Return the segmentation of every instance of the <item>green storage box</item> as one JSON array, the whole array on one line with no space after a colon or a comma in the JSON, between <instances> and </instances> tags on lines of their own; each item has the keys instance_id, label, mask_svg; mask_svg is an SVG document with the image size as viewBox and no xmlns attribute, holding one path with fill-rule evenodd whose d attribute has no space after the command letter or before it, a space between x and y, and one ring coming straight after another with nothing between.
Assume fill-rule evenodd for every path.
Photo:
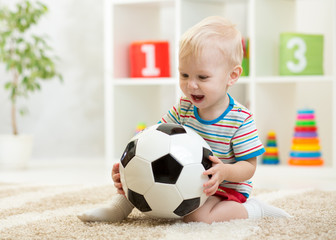
<instances>
[{"instance_id":1,"label":"green storage box","mask_svg":"<svg viewBox=\"0 0 336 240\"><path fill-rule=\"evenodd\" d=\"M282 33L280 36L280 59L279 63L280 75L323 75L323 35L302 34L296 33Z\"/></svg>"}]
</instances>

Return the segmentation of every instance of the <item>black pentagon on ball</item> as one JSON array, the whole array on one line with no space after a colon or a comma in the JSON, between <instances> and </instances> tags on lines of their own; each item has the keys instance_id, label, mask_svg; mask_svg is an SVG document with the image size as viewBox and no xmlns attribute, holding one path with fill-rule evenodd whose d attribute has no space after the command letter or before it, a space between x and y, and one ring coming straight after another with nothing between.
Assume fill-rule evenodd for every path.
<instances>
[{"instance_id":1,"label":"black pentagon on ball","mask_svg":"<svg viewBox=\"0 0 336 240\"><path fill-rule=\"evenodd\" d=\"M209 156L213 156L213 155L212 151L208 149L203 147L202 165L203 165L205 170L207 170L212 167L212 161L209 160ZM210 179L212 175L209 175L209 177Z\"/></svg>"},{"instance_id":2,"label":"black pentagon on ball","mask_svg":"<svg viewBox=\"0 0 336 240\"><path fill-rule=\"evenodd\" d=\"M183 168L183 167L172 155L168 154L167 154L156 160L151 163L152 167L153 174L155 182L163 183L168 184L175 184L177 181Z\"/></svg>"},{"instance_id":3,"label":"black pentagon on ball","mask_svg":"<svg viewBox=\"0 0 336 240\"><path fill-rule=\"evenodd\" d=\"M136 140L129 142L126 147L122 155L120 160L124 168L126 167L126 166L133 157L135 156L137 143L137 138Z\"/></svg>"},{"instance_id":4,"label":"black pentagon on ball","mask_svg":"<svg viewBox=\"0 0 336 240\"><path fill-rule=\"evenodd\" d=\"M143 195L140 194L135 192L130 189L128 189L128 198L131 203L139 210L142 212L148 212L152 210L148 204L146 200Z\"/></svg>"},{"instance_id":5,"label":"black pentagon on ball","mask_svg":"<svg viewBox=\"0 0 336 240\"><path fill-rule=\"evenodd\" d=\"M164 124L160 124L157 128L157 130L169 135L183 134L187 132L186 131L182 125L175 124L171 123L162 123Z\"/></svg>"},{"instance_id":6,"label":"black pentagon on ball","mask_svg":"<svg viewBox=\"0 0 336 240\"><path fill-rule=\"evenodd\" d=\"M198 197L199 198L188 199L184 200L174 211L175 214L182 217L190 213L196 209L200 206L200 198Z\"/></svg>"}]
</instances>

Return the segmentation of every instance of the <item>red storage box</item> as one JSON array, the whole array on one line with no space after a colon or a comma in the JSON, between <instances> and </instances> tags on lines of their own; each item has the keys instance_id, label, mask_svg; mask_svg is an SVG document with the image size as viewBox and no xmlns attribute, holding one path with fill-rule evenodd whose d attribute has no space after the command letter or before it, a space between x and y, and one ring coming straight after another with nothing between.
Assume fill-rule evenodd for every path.
<instances>
[{"instance_id":1,"label":"red storage box","mask_svg":"<svg viewBox=\"0 0 336 240\"><path fill-rule=\"evenodd\" d=\"M169 43L166 41L147 41L145 42L135 42L131 43L130 48L130 61L131 77L135 78L160 77L170 77L170 71L169 48Z\"/></svg>"}]
</instances>

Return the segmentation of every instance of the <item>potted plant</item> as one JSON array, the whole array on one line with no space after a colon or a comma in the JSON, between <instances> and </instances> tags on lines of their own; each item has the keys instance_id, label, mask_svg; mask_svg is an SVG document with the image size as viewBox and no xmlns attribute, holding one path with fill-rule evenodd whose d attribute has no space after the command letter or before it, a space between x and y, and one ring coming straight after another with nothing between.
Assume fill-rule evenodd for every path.
<instances>
[{"instance_id":1,"label":"potted plant","mask_svg":"<svg viewBox=\"0 0 336 240\"><path fill-rule=\"evenodd\" d=\"M0 64L4 65L10 77L9 81L5 82L4 87L9 93L9 99L11 103L11 120L12 134L8 135L0 135L0 168L22 168L26 166L26 162L30 158L32 146L32 136L19 134L17 123L17 113L23 114L26 112L18 108L16 100L28 98L30 93L41 90L41 83L46 80L57 78L62 80L61 74L56 71L55 62L57 59L52 53L52 48L48 45L46 36L40 36L35 34L32 30L32 26L36 25L43 15L47 13L48 9L43 3L28 0L24 0L16 4L14 10L7 7L1 7L0 12Z\"/></svg>"}]
</instances>

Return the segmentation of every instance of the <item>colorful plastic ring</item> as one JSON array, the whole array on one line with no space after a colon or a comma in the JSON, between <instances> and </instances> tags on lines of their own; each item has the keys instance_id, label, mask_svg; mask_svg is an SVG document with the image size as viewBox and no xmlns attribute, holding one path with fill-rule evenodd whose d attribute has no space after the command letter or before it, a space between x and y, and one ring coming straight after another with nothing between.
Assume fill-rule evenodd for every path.
<instances>
[{"instance_id":1,"label":"colorful plastic ring","mask_svg":"<svg viewBox=\"0 0 336 240\"><path fill-rule=\"evenodd\" d=\"M295 132L294 135L294 137L309 138L317 137L318 136L316 132Z\"/></svg>"},{"instance_id":2,"label":"colorful plastic ring","mask_svg":"<svg viewBox=\"0 0 336 240\"><path fill-rule=\"evenodd\" d=\"M294 158L290 158L288 161L289 164L292 165L309 166L318 166L323 165L323 160L321 158L311 159L304 159Z\"/></svg>"},{"instance_id":3,"label":"colorful plastic ring","mask_svg":"<svg viewBox=\"0 0 336 240\"><path fill-rule=\"evenodd\" d=\"M314 114L314 110L308 109L300 109L302 110L298 110L297 113L300 114Z\"/></svg>"},{"instance_id":4,"label":"colorful plastic ring","mask_svg":"<svg viewBox=\"0 0 336 240\"><path fill-rule=\"evenodd\" d=\"M298 132L298 131L301 132L315 132L317 131L317 127L316 126L313 126L309 127L295 127L295 131Z\"/></svg>"},{"instance_id":5,"label":"colorful plastic ring","mask_svg":"<svg viewBox=\"0 0 336 240\"><path fill-rule=\"evenodd\" d=\"M309 151L307 152L314 151L312 152L321 150L320 145L301 144L303 145L294 144L293 146L292 144L291 150L296 151Z\"/></svg>"},{"instance_id":6,"label":"colorful plastic ring","mask_svg":"<svg viewBox=\"0 0 336 240\"><path fill-rule=\"evenodd\" d=\"M292 151L291 153L290 151L290 156L296 158L316 158L321 157L321 152L300 152Z\"/></svg>"},{"instance_id":7,"label":"colorful plastic ring","mask_svg":"<svg viewBox=\"0 0 336 240\"><path fill-rule=\"evenodd\" d=\"M294 143L292 144L319 144L319 139L315 137L313 138L293 138L292 142Z\"/></svg>"},{"instance_id":8,"label":"colorful plastic ring","mask_svg":"<svg viewBox=\"0 0 336 240\"><path fill-rule=\"evenodd\" d=\"M266 159L278 159L278 154L270 155L267 154L266 156L264 153L263 157L264 161Z\"/></svg>"},{"instance_id":9,"label":"colorful plastic ring","mask_svg":"<svg viewBox=\"0 0 336 240\"><path fill-rule=\"evenodd\" d=\"M279 160L278 159L276 160L263 160L262 163L265 164L279 164Z\"/></svg>"},{"instance_id":10,"label":"colorful plastic ring","mask_svg":"<svg viewBox=\"0 0 336 240\"><path fill-rule=\"evenodd\" d=\"M298 116L297 114L297 119L300 120L311 120L315 119L315 115L313 114L299 114Z\"/></svg>"},{"instance_id":11,"label":"colorful plastic ring","mask_svg":"<svg viewBox=\"0 0 336 240\"><path fill-rule=\"evenodd\" d=\"M296 122L296 126L300 126L298 127L305 126L316 126L316 121L314 120L297 120Z\"/></svg>"},{"instance_id":12,"label":"colorful plastic ring","mask_svg":"<svg viewBox=\"0 0 336 240\"><path fill-rule=\"evenodd\" d=\"M266 147L265 150L266 152L271 153L278 153L278 148L276 147Z\"/></svg>"},{"instance_id":13,"label":"colorful plastic ring","mask_svg":"<svg viewBox=\"0 0 336 240\"><path fill-rule=\"evenodd\" d=\"M277 147L277 146L276 142L267 142L267 147Z\"/></svg>"}]
</instances>

